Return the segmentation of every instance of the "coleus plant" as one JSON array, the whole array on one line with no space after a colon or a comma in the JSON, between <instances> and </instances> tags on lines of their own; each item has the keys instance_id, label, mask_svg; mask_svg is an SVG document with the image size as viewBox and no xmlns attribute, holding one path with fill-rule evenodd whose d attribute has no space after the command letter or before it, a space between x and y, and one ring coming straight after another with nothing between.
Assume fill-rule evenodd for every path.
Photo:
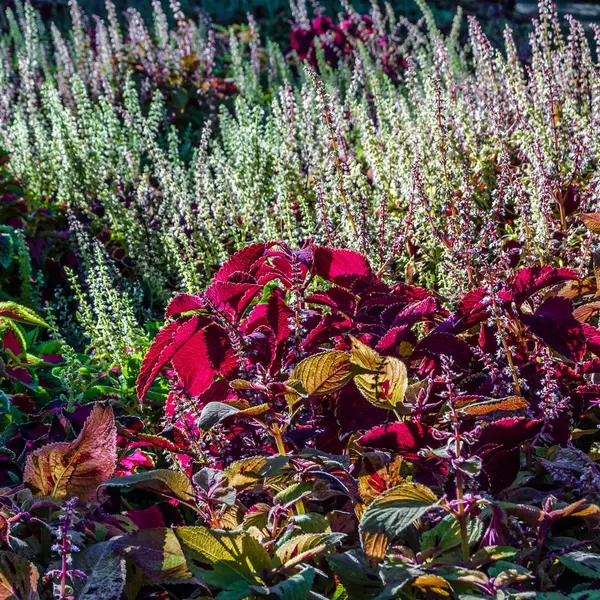
<instances>
[{"instance_id":1,"label":"coleus plant","mask_svg":"<svg viewBox=\"0 0 600 600\"><path fill-rule=\"evenodd\" d=\"M506 277L490 276L448 312L438 297L417 286L386 284L360 253L308 244L299 250L275 243L251 245L234 255L215 275L212 283L202 294L176 296L167 309L167 322L148 351L138 379L138 396L148 414L156 410L156 399L168 388L161 429L123 410L116 398L107 397L105 403L54 409L53 433L12 458L23 470L23 485L4 489L0 511L4 545L0 573L23 596L30 592L80 598L152 598L159 592L193 598L339 598L504 597L592 597L598 576L598 469L587 454L600 388L588 382L597 368L596 329L573 316L572 289L578 282L572 270L529 266Z\"/></svg>"},{"instance_id":2,"label":"coleus plant","mask_svg":"<svg viewBox=\"0 0 600 600\"><path fill-rule=\"evenodd\" d=\"M353 480L365 461L382 455L411 467L409 483L397 464L397 476L378 482L381 492L390 492L389 503L401 505L404 493L437 515L444 510L449 516L438 527L456 527L464 567L472 566L474 546L503 545L508 539L506 503L521 466L522 449L527 459L526 479L534 480L540 465L535 462L538 444L570 444L572 428L598 404L599 387L588 384L587 374L596 370L597 330L576 320L567 292L578 277L573 271L545 266L524 268L502 281L490 277L485 286L468 293L450 315L430 292L414 286L384 284L360 253L311 245L295 251L282 244L255 244L236 254L215 276L212 285L199 295L178 295L167 308L169 323L157 337L146 358L137 384L141 401L158 374L169 365L174 368L167 405L168 433L186 440L195 459L219 470L248 455L283 456L321 451L353 457L346 473ZM363 518L358 529L365 554L383 561L402 529L394 525L393 512L372 522L359 493L347 514ZM318 477L292 459L295 484L314 484ZM413 573L433 557L403 556ZM488 593L497 592L489 579L476 584ZM592 476L598 472L589 460L583 470ZM309 500L298 501L296 509L302 515ZM529 584L529 576L519 580L524 591ZM340 484L347 495L352 488L345 481ZM184 460L178 464L189 471L191 462ZM595 509L586 508L586 516L595 515ZM541 569L539 555L533 567Z\"/></svg>"}]
</instances>

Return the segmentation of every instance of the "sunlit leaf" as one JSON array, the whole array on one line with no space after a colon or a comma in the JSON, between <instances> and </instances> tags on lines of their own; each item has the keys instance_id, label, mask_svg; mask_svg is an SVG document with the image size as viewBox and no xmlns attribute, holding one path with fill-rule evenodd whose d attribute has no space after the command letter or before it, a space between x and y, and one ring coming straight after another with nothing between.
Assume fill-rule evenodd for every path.
<instances>
[{"instance_id":1,"label":"sunlit leaf","mask_svg":"<svg viewBox=\"0 0 600 600\"><path fill-rule=\"evenodd\" d=\"M191 484L187 476L178 471L172 471L164 469L144 472L122 477L117 477L103 482L102 486L129 487L143 490L163 495L169 497L179 498L183 500L190 500L193 496L193 492Z\"/></svg>"},{"instance_id":2,"label":"sunlit leaf","mask_svg":"<svg viewBox=\"0 0 600 600\"><path fill-rule=\"evenodd\" d=\"M360 533L363 549L368 556L375 558L384 558L388 544L398 538L402 532L416 520L437 504L438 499L428 487L415 483L404 483L382 494L368 506L363 515L360 524Z\"/></svg>"},{"instance_id":3,"label":"sunlit leaf","mask_svg":"<svg viewBox=\"0 0 600 600\"><path fill-rule=\"evenodd\" d=\"M113 412L110 406L95 405L76 440L72 442L64 442L49 444L40 448L27 457L24 473L24 481L36 494L61 498L77 497L84 502L94 495L97 487L111 476L116 467L116 430Z\"/></svg>"},{"instance_id":4,"label":"sunlit leaf","mask_svg":"<svg viewBox=\"0 0 600 600\"><path fill-rule=\"evenodd\" d=\"M270 557L257 539L245 532L228 532L216 530L210 530L204 527L194 526L185 526L175 530L176 535L180 542L187 560L188 568L196 575L208 583L228 589L229 586L260 585L264 584L259 575L270 567Z\"/></svg>"},{"instance_id":5,"label":"sunlit leaf","mask_svg":"<svg viewBox=\"0 0 600 600\"><path fill-rule=\"evenodd\" d=\"M357 387L366 399L374 405L382 408L397 409L403 404L408 384L408 380L406 367L402 361L393 357L379 355L377 352L356 338L352 337L352 349L351 362L355 374L354 381Z\"/></svg>"},{"instance_id":6,"label":"sunlit leaf","mask_svg":"<svg viewBox=\"0 0 600 600\"><path fill-rule=\"evenodd\" d=\"M0 302L0 321L7 319L26 324L44 327L48 327L48 324L33 311L30 309L11 301Z\"/></svg>"},{"instance_id":7,"label":"sunlit leaf","mask_svg":"<svg viewBox=\"0 0 600 600\"><path fill-rule=\"evenodd\" d=\"M273 561L273 566L278 567L282 565L287 568L307 560L311 557L319 554L328 548L340 542L345 536L345 534L337 533L329 533L313 534L309 533L296 536L285 542L276 549Z\"/></svg>"},{"instance_id":8,"label":"sunlit leaf","mask_svg":"<svg viewBox=\"0 0 600 600\"><path fill-rule=\"evenodd\" d=\"M484 401L462 404L458 401L457 406L461 412L472 416L483 416L498 411L507 411L511 412L525 409L529 406L528 402L518 396L511 396L511 397L496 399L488 399Z\"/></svg>"},{"instance_id":9,"label":"sunlit leaf","mask_svg":"<svg viewBox=\"0 0 600 600\"><path fill-rule=\"evenodd\" d=\"M352 375L350 364L350 358L347 353L339 351L328 351L313 355L305 359L298 364L291 375L291 379L301 381L306 392L309 396L316 395L322 395L334 392L340 389L351 379Z\"/></svg>"}]
</instances>

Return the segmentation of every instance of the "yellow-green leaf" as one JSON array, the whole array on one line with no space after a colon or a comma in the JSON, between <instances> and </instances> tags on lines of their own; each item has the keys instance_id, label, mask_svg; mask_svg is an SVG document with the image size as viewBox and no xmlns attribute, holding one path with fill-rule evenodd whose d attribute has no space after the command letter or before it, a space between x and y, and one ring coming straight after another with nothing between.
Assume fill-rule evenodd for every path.
<instances>
[{"instance_id":1,"label":"yellow-green leaf","mask_svg":"<svg viewBox=\"0 0 600 600\"><path fill-rule=\"evenodd\" d=\"M289 568L314 556L321 553L329 547L341 541L345 536L345 534L339 533L309 533L296 536L285 542L277 548L273 560L273 566L278 567L283 565L284 568Z\"/></svg>"},{"instance_id":2,"label":"yellow-green leaf","mask_svg":"<svg viewBox=\"0 0 600 600\"><path fill-rule=\"evenodd\" d=\"M26 324L35 325L43 327L48 327L48 324L32 310L28 308L11 301L0 302L0 321L7 319L10 320Z\"/></svg>"},{"instance_id":3,"label":"yellow-green leaf","mask_svg":"<svg viewBox=\"0 0 600 600\"><path fill-rule=\"evenodd\" d=\"M199 526L183 526L174 531L180 542L187 559L189 570L205 579L209 571L204 570L199 564L209 564L215 571L218 567L219 572L222 576L237 579L241 578L251 582L257 582L260 573L270 568L270 558L267 552L256 538L245 532L228 532L217 530L212 530Z\"/></svg>"},{"instance_id":4,"label":"yellow-green leaf","mask_svg":"<svg viewBox=\"0 0 600 600\"><path fill-rule=\"evenodd\" d=\"M356 338L351 337L352 347L351 361L355 375L354 381L358 389L369 402L378 407L389 409L398 409L403 404L408 384L407 369L402 361L394 357L381 356L374 350Z\"/></svg>"},{"instance_id":5,"label":"yellow-green leaf","mask_svg":"<svg viewBox=\"0 0 600 600\"><path fill-rule=\"evenodd\" d=\"M307 395L312 396L317 395L323 395L334 392L342 388L352 377L349 355L345 352L332 350L310 356L299 363L294 370L290 379L300 381Z\"/></svg>"},{"instance_id":6,"label":"yellow-green leaf","mask_svg":"<svg viewBox=\"0 0 600 600\"><path fill-rule=\"evenodd\" d=\"M172 471L165 469L156 470L138 473L128 476L116 477L104 482L102 486L129 487L139 489L163 495L169 497L174 497L189 501L194 496L192 487L188 477L184 474L178 471Z\"/></svg>"},{"instance_id":7,"label":"yellow-green leaf","mask_svg":"<svg viewBox=\"0 0 600 600\"><path fill-rule=\"evenodd\" d=\"M437 504L437 498L430 488L416 483L404 483L385 492L369 504L362 517L359 530L363 549L368 556L380 559L384 557L389 543L399 537L402 532L431 508Z\"/></svg>"}]
</instances>

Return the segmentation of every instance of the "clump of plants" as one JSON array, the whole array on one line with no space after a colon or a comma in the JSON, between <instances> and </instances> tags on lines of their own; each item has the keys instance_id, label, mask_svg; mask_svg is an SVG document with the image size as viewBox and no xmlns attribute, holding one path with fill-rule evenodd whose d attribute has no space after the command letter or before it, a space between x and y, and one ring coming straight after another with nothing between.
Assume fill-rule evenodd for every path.
<instances>
[{"instance_id":1,"label":"clump of plants","mask_svg":"<svg viewBox=\"0 0 600 600\"><path fill-rule=\"evenodd\" d=\"M576 319L591 306L581 302L574 313L569 291L581 283L572 270L528 265L494 286L472 290L451 313L429 291L415 285L384 283L361 253L309 244L296 250L282 243L253 244L233 256L216 274L211 285L196 295L178 295L168 306L165 324L147 353L137 380L141 414L127 415L116 398L52 410L51 443L44 443L36 432L24 429L8 446L14 482L23 484L3 489L4 549L0 573L17 595L54 593L63 598L153 597L158 591L191 598L295 597L300 598L528 597L594 594L598 560L598 473L588 435L594 431L600 388L589 381L598 361L597 329ZM149 421L140 415L155 415L160 395L166 395L162 417ZM49 418L37 416L38 428Z\"/></svg>"},{"instance_id":2,"label":"clump of plants","mask_svg":"<svg viewBox=\"0 0 600 600\"><path fill-rule=\"evenodd\" d=\"M552 3L542 2L525 53L507 28L503 49L494 48L474 18L463 28L460 11L449 33L440 32L426 4L416 24L375 3L366 15L347 6L335 17L315 3L292 2L289 48L263 41L255 18L228 31L184 16L178 3L152 2L152 25L131 8L123 24L108 1L107 20L91 19L72 1L70 36L43 22L33 6L18 3L0 40L0 134L8 151L0 161L0 598L24 600L386 599L407 598L593 600L600 592L600 445L600 363L597 177L598 63L592 38L576 20L559 21Z\"/></svg>"}]
</instances>

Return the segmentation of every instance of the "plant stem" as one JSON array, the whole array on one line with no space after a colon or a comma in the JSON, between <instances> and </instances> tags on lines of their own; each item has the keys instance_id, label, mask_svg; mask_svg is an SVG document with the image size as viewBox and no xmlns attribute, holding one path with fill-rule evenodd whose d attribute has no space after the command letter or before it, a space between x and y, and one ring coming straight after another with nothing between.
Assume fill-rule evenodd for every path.
<instances>
[{"instance_id":1,"label":"plant stem","mask_svg":"<svg viewBox=\"0 0 600 600\"><path fill-rule=\"evenodd\" d=\"M287 454L283 440L281 430L278 423L274 422L272 430L273 436L275 439L278 451L282 456L286 456Z\"/></svg>"},{"instance_id":2,"label":"plant stem","mask_svg":"<svg viewBox=\"0 0 600 600\"><path fill-rule=\"evenodd\" d=\"M463 557L463 561L466 567L470 560L470 550L469 546L467 525L463 499L463 486L462 473L457 470L456 477L456 494L459 502L458 509L458 518L460 526L461 546Z\"/></svg>"},{"instance_id":3,"label":"plant stem","mask_svg":"<svg viewBox=\"0 0 600 600\"><path fill-rule=\"evenodd\" d=\"M282 434L279 423L275 422L272 428L272 434L275 439L278 451L283 456L287 456L287 452L283 441ZM298 515L306 514L306 511L302 500L298 500L294 505L295 508Z\"/></svg>"}]
</instances>

